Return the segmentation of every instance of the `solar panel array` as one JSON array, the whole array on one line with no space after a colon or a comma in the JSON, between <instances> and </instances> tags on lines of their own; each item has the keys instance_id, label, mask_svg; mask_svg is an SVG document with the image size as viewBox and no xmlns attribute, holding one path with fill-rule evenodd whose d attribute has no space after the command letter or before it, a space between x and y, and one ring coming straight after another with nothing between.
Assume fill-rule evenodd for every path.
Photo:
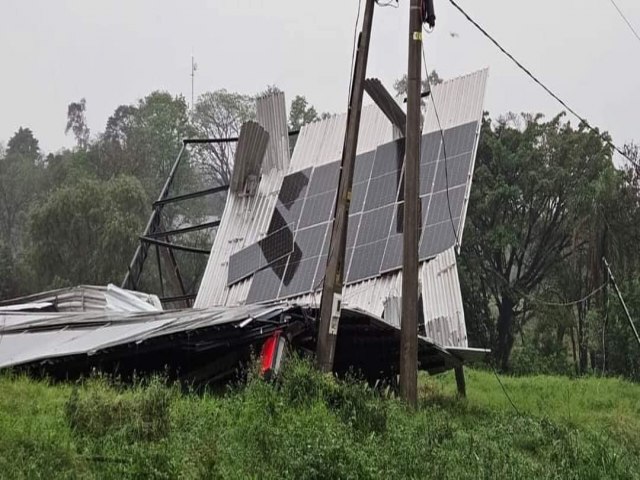
<instances>
[{"instance_id":1,"label":"solar panel array","mask_svg":"<svg viewBox=\"0 0 640 480\"><path fill-rule=\"evenodd\" d=\"M229 263L228 285L254 275L246 303L289 297L309 292L321 287L326 265L331 224L341 163L337 161L290 174L284 178L276 206L265 238L231 256ZM402 267L403 182L404 138L380 146L374 151L366 152L356 157L347 236L347 246L345 262L346 283L355 283ZM444 149L440 131L422 136L420 175L421 227L419 259L426 260L454 245L463 210L478 124L473 122L444 130Z\"/></svg>"}]
</instances>

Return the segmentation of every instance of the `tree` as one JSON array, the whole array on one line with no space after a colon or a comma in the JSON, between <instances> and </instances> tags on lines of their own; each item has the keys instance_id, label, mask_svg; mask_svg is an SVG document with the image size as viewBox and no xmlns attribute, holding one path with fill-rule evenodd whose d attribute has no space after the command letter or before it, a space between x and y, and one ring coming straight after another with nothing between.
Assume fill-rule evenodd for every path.
<instances>
[{"instance_id":1,"label":"tree","mask_svg":"<svg viewBox=\"0 0 640 480\"><path fill-rule=\"evenodd\" d=\"M601 179L602 172L612 168L611 151L599 135L581 126L574 130L569 123L562 123L562 114L545 123L540 115L512 116L499 120L494 126L489 118L484 119L474 175L474 187L471 192L462 261L470 266L466 271L483 276L487 295L491 297L498 311L496 334L495 354L502 369L507 369L518 323L523 317L524 300L547 280L554 270L585 244L583 240L573 237L582 214L588 210L592 193Z\"/></svg>"},{"instance_id":2,"label":"tree","mask_svg":"<svg viewBox=\"0 0 640 480\"><path fill-rule=\"evenodd\" d=\"M316 109L311 105L309 105L307 99L303 96L297 95L291 103L289 117L289 128L292 130L299 130L304 125L310 123L319 119Z\"/></svg>"},{"instance_id":3,"label":"tree","mask_svg":"<svg viewBox=\"0 0 640 480\"><path fill-rule=\"evenodd\" d=\"M39 283L39 288L85 283L104 284L111 282L119 282L123 276L137 243L137 237L143 229L148 210L144 191L138 179L126 176L120 176L105 182L84 177L74 185L62 186L50 194L46 202L39 203L30 213L28 225L30 234L29 263Z\"/></svg>"},{"instance_id":4,"label":"tree","mask_svg":"<svg viewBox=\"0 0 640 480\"><path fill-rule=\"evenodd\" d=\"M42 167L40 160L41 156L37 140L29 128L21 128L10 138L5 157L0 159L0 237L13 256L21 249L24 218L30 204L38 196L41 179Z\"/></svg>"},{"instance_id":5,"label":"tree","mask_svg":"<svg viewBox=\"0 0 640 480\"><path fill-rule=\"evenodd\" d=\"M154 198L158 195L180 150L183 138L192 136L193 130L189 123L187 104L183 96L172 97L168 92L155 91L142 99L135 105L120 105L108 120L105 131L89 152L89 161L95 164L95 170L100 178L108 179L121 174L133 175L141 181L149 197ZM188 162L184 162L185 170L189 167Z\"/></svg>"},{"instance_id":6,"label":"tree","mask_svg":"<svg viewBox=\"0 0 640 480\"><path fill-rule=\"evenodd\" d=\"M432 70L427 79L422 79L422 91L426 92L430 90L430 85L432 86L441 84L443 81L436 71ZM394 82L394 88L398 96L402 96L406 95L407 89L407 75L405 74L404 76Z\"/></svg>"},{"instance_id":7,"label":"tree","mask_svg":"<svg viewBox=\"0 0 640 480\"><path fill-rule=\"evenodd\" d=\"M12 136L7 145L6 157L20 157L35 164L40 160L40 153L39 142L34 136L32 131L28 128L20 127L16 133Z\"/></svg>"},{"instance_id":8,"label":"tree","mask_svg":"<svg viewBox=\"0 0 640 480\"><path fill-rule=\"evenodd\" d=\"M78 102L73 102L68 105L67 118L67 122L65 130L65 135L71 130L75 136L77 144L80 149L86 149L89 143L90 130L87 124L85 115L86 107L86 101L84 97Z\"/></svg>"},{"instance_id":9,"label":"tree","mask_svg":"<svg viewBox=\"0 0 640 480\"><path fill-rule=\"evenodd\" d=\"M198 137L203 138L231 138L239 136L241 125L247 121L255 119L255 99L250 96L232 92L222 89L212 92L207 92L199 97L192 113L191 120ZM193 152L192 156L209 185L225 185L229 184L236 144L232 142L204 145Z\"/></svg>"}]
</instances>

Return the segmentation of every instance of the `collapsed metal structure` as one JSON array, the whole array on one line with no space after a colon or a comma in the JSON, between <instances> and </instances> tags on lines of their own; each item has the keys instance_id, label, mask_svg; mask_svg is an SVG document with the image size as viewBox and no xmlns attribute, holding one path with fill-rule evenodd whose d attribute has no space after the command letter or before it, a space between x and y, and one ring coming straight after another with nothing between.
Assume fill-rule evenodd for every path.
<instances>
[{"instance_id":1,"label":"collapsed metal structure","mask_svg":"<svg viewBox=\"0 0 640 480\"><path fill-rule=\"evenodd\" d=\"M222 217L216 225L216 235L193 308L165 311L126 311L42 312L26 300L0 312L0 368L12 367L45 372L60 377L73 377L95 368L127 374L168 368L175 377L192 382L210 382L226 378L274 332L282 332L297 349L314 351L320 286L324 273L333 202L335 198L336 164L342 152L346 115L338 115L303 126L291 153L284 94L278 93L257 99L257 120L241 127L230 185L191 195L204 195L225 188L227 197ZM353 203L357 205L350 217L342 315L335 360L336 372L355 367L371 379L391 376L397 373L402 272L398 225L402 210L402 110L376 79L367 80L367 90L376 103L363 107L357 153ZM469 348L456 263L456 250L462 237L481 122L487 71L483 70L433 87L433 101L440 116L439 122L429 101L423 109L421 173L422 225L419 272L420 284L420 367L435 373L483 356L486 351ZM166 239L181 232L161 230L159 210L174 198L168 196L169 180L161 193L123 286L135 286L150 244L170 251L175 246Z\"/></svg>"}]
</instances>

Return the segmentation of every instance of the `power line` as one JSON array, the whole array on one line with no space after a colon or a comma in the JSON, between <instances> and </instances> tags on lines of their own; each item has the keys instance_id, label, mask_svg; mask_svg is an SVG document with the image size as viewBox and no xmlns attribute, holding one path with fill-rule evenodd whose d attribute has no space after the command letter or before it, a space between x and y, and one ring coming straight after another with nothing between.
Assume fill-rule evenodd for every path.
<instances>
[{"instance_id":1,"label":"power line","mask_svg":"<svg viewBox=\"0 0 640 480\"><path fill-rule=\"evenodd\" d=\"M495 377L501 388L505 396L509 402L515 412L519 417L521 414L505 387L500 378L493 362L489 361L489 364L491 367ZM483 326L487 335L487 338L490 338L490 334L487 326L484 323ZM486 345L484 341L483 342L482 337L480 334L481 341L485 350L489 350Z\"/></svg>"},{"instance_id":2,"label":"power line","mask_svg":"<svg viewBox=\"0 0 640 480\"><path fill-rule=\"evenodd\" d=\"M538 304L548 306L567 307L577 305L582 303L598 293L600 291L609 283L605 281L603 284L598 287L582 298L577 300L565 302L549 302L537 299L538 298L531 297L521 292L524 298Z\"/></svg>"},{"instance_id":3,"label":"power line","mask_svg":"<svg viewBox=\"0 0 640 480\"><path fill-rule=\"evenodd\" d=\"M591 126L585 118L580 115L564 101L544 84L510 53L482 27L475 21L453 0L449 0L452 5L473 25L501 51L505 55L512 61L528 76L567 110L577 118L591 131L595 133L608 145L616 151L628 161L635 166L640 168L640 164L631 158L620 148L602 134L595 128Z\"/></svg>"},{"instance_id":4,"label":"power line","mask_svg":"<svg viewBox=\"0 0 640 480\"><path fill-rule=\"evenodd\" d=\"M628 26L631 31L636 38L640 41L640 36L623 12L618 6L615 2L614 0L610 0L611 3L615 8L621 17Z\"/></svg>"},{"instance_id":5,"label":"power line","mask_svg":"<svg viewBox=\"0 0 640 480\"><path fill-rule=\"evenodd\" d=\"M446 195L449 217L454 235L456 240L456 246L459 247L460 243L458 235L453 218L450 200L447 159L446 144L442 126L434 98L432 87L430 83L424 48L424 45L422 48L423 64L425 72L425 79L429 88L430 96L438 125L442 141L444 158L445 177Z\"/></svg>"}]
</instances>

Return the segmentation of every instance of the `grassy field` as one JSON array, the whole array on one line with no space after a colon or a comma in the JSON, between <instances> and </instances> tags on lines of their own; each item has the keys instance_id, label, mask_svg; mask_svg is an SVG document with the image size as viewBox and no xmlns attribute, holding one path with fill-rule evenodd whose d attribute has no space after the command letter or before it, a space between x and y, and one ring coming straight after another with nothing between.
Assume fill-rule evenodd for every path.
<instances>
[{"instance_id":1,"label":"grassy field","mask_svg":"<svg viewBox=\"0 0 640 480\"><path fill-rule=\"evenodd\" d=\"M128 388L99 377L77 385L53 385L20 377L0 377L0 478L319 478L573 478L577 479L640 478L640 386L615 379L588 378L575 380L545 376L502 379L519 412L514 411L492 373L467 369L468 399L456 399L453 375L421 378L421 405L418 412L410 413L390 395L375 393L357 381L337 382L312 370L305 362L293 362L276 385L255 379L222 395L188 394L154 380Z\"/></svg>"}]
</instances>

